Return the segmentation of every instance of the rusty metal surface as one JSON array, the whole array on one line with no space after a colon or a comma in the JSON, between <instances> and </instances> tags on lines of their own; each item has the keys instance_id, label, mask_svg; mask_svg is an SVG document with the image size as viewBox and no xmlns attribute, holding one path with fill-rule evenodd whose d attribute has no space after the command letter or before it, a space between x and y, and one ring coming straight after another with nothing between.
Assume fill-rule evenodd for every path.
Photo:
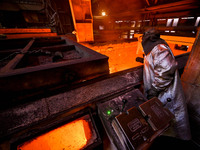
<instances>
[{"instance_id":1,"label":"rusty metal surface","mask_svg":"<svg viewBox=\"0 0 200 150\"><path fill-rule=\"evenodd\" d=\"M35 98L34 101L28 101L27 103L23 104L10 108L5 109L0 112L0 120L1 124L0 137L0 141L7 136L20 131L25 128L30 127L34 124L41 122L44 120L48 120L52 123L55 118L61 118L58 116L65 117L67 116L62 113L67 113L68 116L70 112L71 113L77 112L77 109L82 109L91 105L95 106L97 101L107 100L110 97L115 97L120 94L130 90L136 85L142 81L142 67L134 69L128 71L130 72L122 72L124 73L114 75L109 78L97 82L91 83L86 83L86 85L72 90L64 89L64 91L56 94L55 95L52 91L52 95L46 97L40 98Z\"/></svg>"},{"instance_id":2,"label":"rusty metal surface","mask_svg":"<svg viewBox=\"0 0 200 150\"><path fill-rule=\"evenodd\" d=\"M34 134L44 130L51 124L55 124L57 119L63 119L76 112L86 107L96 108L96 102L105 101L113 98L123 94L129 91L133 90L134 87L142 82L142 72L143 68L142 66L135 68L131 69L121 72L109 75L109 77L99 80L91 81L87 81L83 83L74 89L69 90L67 87L65 87L57 92L52 90L44 92L42 98L35 97L33 100L29 98L24 104L16 105L10 108L6 108L5 105L1 105L4 109L0 111L0 147L8 147L11 142L22 138L28 134ZM10 105L12 105L12 101L10 101ZM5 139L7 139L5 144L4 141ZM3 101L4 99L0 99Z\"/></svg>"},{"instance_id":3,"label":"rusty metal surface","mask_svg":"<svg viewBox=\"0 0 200 150\"><path fill-rule=\"evenodd\" d=\"M91 0L84 1L82 0L69 0L70 8L71 9L72 17L76 34L77 41L79 42L94 41L93 28L93 19L91 5Z\"/></svg>"},{"instance_id":4,"label":"rusty metal surface","mask_svg":"<svg viewBox=\"0 0 200 150\"><path fill-rule=\"evenodd\" d=\"M33 42L31 48L29 45L25 53L21 53L16 55L14 59L18 58L17 61L13 62L12 61L2 68L0 72L0 93L4 95L5 99L9 99L9 97L15 98L21 92L26 95L26 92L33 90L38 90L62 84L69 84L76 82L76 83L85 80L100 76L105 75L109 73L108 62L108 57L102 55L76 43L66 38L61 39L59 38L50 38L44 39L37 39ZM57 61L54 58L58 55ZM61 59L59 55L64 55ZM14 68L12 67L14 64Z\"/></svg>"}]
</instances>

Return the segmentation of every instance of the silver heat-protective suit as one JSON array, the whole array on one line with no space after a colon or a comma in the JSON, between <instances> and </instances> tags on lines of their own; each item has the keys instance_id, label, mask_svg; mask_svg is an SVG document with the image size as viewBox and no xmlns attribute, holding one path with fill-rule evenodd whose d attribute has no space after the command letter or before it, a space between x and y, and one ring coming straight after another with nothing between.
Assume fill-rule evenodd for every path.
<instances>
[{"instance_id":1,"label":"silver heat-protective suit","mask_svg":"<svg viewBox=\"0 0 200 150\"><path fill-rule=\"evenodd\" d=\"M187 108L181 83L179 75L177 68L177 63L170 48L165 44L157 44L144 58L144 70L143 74L144 88L145 95L147 96L149 89L150 91L153 87L157 92L158 90L158 98L164 105L167 108L175 115L175 120L173 126L172 124L172 129L173 129L175 133L175 137L176 137L183 140L189 140L191 137L189 124L188 117ZM171 102L166 101L170 97L171 101Z\"/></svg>"}]
</instances>

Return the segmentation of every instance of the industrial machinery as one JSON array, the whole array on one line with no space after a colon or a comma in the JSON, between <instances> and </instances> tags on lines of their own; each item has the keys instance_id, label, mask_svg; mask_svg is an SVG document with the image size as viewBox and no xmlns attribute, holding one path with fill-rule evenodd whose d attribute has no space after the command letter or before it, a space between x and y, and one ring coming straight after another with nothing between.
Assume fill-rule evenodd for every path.
<instances>
[{"instance_id":1,"label":"industrial machinery","mask_svg":"<svg viewBox=\"0 0 200 150\"><path fill-rule=\"evenodd\" d=\"M167 138L169 149L174 140L178 150L181 144L185 148L197 150L200 144L199 93L199 48L200 4L198 0L128 0L124 1L120 0L31 0L1 0L0 5L0 130L0 149L7 150L25 149L31 147L35 149L98 149L154 149L158 145L163 147L160 135L170 126L170 122L173 117L161 104L158 99L147 100L143 93L143 64L134 60L138 57L144 56L136 50L140 47L138 39L148 27L153 27L159 30L163 39L167 42L175 56L187 101L192 132L192 140L187 142ZM169 119L164 120L159 115Z\"/></svg>"},{"instance_id":2,"label":"industrial machinery","mask_svg":"<svg viewBox=\"0 0 200 150\"><path fill-rule=\"evenodd\" d=\"M119 96L107 101L98 104L98 109L101 120L113 146L119 149L146 149L150 146L154 139L166 130L170 126L170 122L173 118L173 114L168 110L164 108L162 103L156 98L154 98L148 101L138 89L135 89L131 91Z\"/></svg>"}]
</instances>

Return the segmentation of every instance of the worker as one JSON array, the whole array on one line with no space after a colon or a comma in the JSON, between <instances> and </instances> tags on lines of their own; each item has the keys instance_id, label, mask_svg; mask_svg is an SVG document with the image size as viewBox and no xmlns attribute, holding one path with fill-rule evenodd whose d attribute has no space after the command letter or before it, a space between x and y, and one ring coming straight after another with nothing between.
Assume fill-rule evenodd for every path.
<instances>
[{"instance_id":1,"label":"worker","mask_svg":"<svg viewBox=\"0 0 200 150\"><path fill-rule=\"evenodd\" d=\"M183 140L190 140L191 138L189 123L188 119L187 106L185 100L179 75L177 68L178 66L173 54L169 46L164 40L160 38L159 32L153 28L146 30L143 35L141 44L143 48L144 54L144 67L143 74L144 90L145 96L149 99L156 97L162 102L164 106L170 110L175 116L174 122L171 128L172 130L169 132L170 136L176 137Z\"/></svg>"}]
</instances>

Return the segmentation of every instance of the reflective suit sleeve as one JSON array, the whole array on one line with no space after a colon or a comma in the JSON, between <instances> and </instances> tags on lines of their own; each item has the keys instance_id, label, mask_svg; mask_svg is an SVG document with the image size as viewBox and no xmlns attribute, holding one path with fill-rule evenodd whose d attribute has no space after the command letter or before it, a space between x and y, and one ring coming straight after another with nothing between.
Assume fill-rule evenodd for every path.
<instances>
[{"instance_id":1,"label":"reflective suit sleeve","mask_svg":"<svg viewBox=\"0 0 200 150\"><path fill-rule=\"evenodd\" d=\"M155 79L153 83L152 84L153 87L159 92L164 90L170 85L174 78L174 74L176 69L177 69L177 63L172 55L171 50L169 49L164 45L159 45L155 47L156 49L153 53L152 57L153 55L154 71L154 75Z\"/></svg>"}]
</instances>

